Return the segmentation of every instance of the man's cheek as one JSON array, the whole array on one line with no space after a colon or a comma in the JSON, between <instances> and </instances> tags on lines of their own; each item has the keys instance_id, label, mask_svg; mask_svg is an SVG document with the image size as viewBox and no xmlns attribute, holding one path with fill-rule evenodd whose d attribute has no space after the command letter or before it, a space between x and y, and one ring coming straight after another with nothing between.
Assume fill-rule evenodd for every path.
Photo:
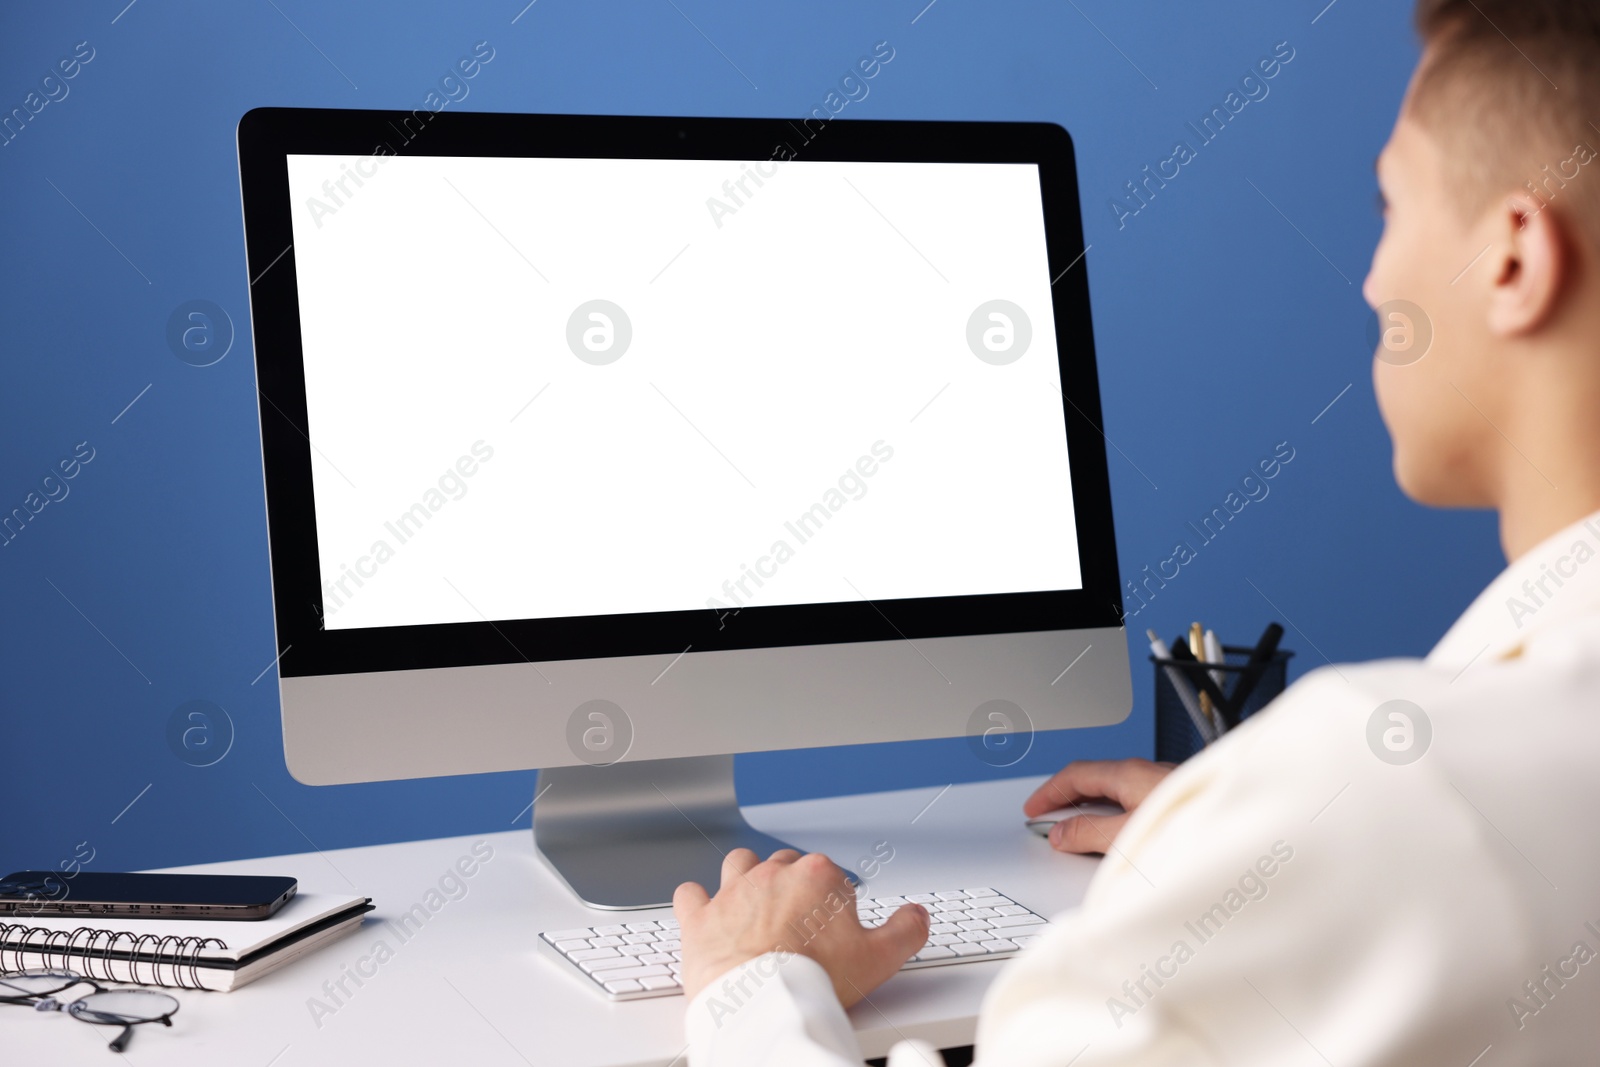
<instances>
[{"instance_id":1,"label":"man's cheek","mask_svg":"<svg viewBox=\"0 0 1600 1067\"><path fill-rule=\"evenodd\" d=\"M1445 459L1440 453L1448 450L1446 443L1451 437L1448 398L1440 395L1438 385L1428 372L1427 361L1412 365L1398 366L1375 358L1373 376L1375 396L1381 417L1392 440L1397 468L1407 468L1418 471L1432 471Z\"/></svg>"}]
</instances>

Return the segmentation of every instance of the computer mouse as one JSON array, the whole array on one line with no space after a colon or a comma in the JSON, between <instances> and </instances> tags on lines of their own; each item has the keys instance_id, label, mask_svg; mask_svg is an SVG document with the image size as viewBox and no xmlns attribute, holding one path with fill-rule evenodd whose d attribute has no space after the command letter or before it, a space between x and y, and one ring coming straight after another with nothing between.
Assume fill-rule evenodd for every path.
<instances>
[{"instance_id":1,"label":"computer mouse","mask_svg":"<svg viewBox=\"0 0 1600 1067\"><path fill-rule=\"evenodd\" d=\"M1120 806L1107 801L1081 801L1074 805L1048 812L1028 820L1026 826L1041 836L1048 836L1052 827L1058 822L1084 815L1111 816L1123 814L1125 810Z\"/></svg>"}]
</instances>

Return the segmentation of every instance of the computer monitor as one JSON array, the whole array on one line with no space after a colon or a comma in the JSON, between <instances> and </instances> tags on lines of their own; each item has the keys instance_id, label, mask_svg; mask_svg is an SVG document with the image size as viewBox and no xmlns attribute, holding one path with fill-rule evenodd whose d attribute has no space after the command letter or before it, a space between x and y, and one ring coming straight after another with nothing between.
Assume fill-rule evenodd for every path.
<instances>
[{"instance_id":1,"label":"computer monitor","mask_svg":"<svg viewBox=\"0 0 1600 1067\"><path fill-rule=\"evenodd\" d=\"M661 906L684 879L715 886L722 854L741 844L767 853L782 844L746 825L733 792L733 753L967 736L975 759L1012 766L1039 731L1118 723L1132 707L1073 152L1069 135L1055 124L569 116L277 109L246 113L238 131L286 762L295 778L313 785L540 768L533 819L537 851L587 904L610 908Z\"/></svg>"}]
</instances>

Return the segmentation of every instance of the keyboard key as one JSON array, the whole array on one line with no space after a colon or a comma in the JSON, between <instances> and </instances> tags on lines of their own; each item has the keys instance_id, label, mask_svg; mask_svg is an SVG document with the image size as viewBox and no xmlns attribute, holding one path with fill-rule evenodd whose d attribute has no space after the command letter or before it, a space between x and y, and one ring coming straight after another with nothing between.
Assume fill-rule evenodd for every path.
<instances>
[{"instance_id":1,"label":"keyboard key","mask_svg":"<svg viewBox=\"0 0 1600 1067\"><path fill-rule=\"evenodd\" d=\"M955 955L963 957L985 955L986 951L980 944L968 942L958 942L947 946Z\"/></svg>"},{"instance_id":2,"label":"keyboard key","mask_svg":"<svg viewBox=\"0 0 1600 1067\"><path fill-rule=\"evenodd\" d=\"M980 920L988 923L994 928L1005 928L1045 924L1045 919L1030 913L1022 915L999 916L991 920Z\"/></svg>"},{"instance_id":3,"label":"keyboard key","mask_svg":"<svg viewBox=\"0 0 1600 1067\"><path fill-rule=\"evenodd\" d=\"M930 945L947 945L962 939L956 934L943 933L930 934L928 941Z\"/></svg>"},{"instance_id":4,"label":"keyboard key","mask_svg":"<svg viewBox=\"0 0 1600 1067\"><path fill-rule=\"evenodd\" d=\"M899 896L890 896L888 897L877 898L876 905L880 907L893 908L897 908L907 903L907 899Z\"/></svg>"},{"instance_id":5,"label":"keyboard key","mask_svg":"<svg viewBox=\"0 0 1600 1067\"><path fill-rule=\"evenodd\" d=\"M657 952L646 955L635 957L640 964L651 965L669 964L675 961L673 957L670 953Z\"/></svg>"},{"instance_id":6,"label":"keyboard key","mask_svg":"<svg viewBox=\"0 0 1600 1067\"><path fill-rule=\"evenodd\" d=\"M594 947L598 948L603 947L612 947L619 946L625 943L622 938L615 936L598 936L590 939L589 943Z\"/></svg>"},{"instance_id":7,"label":"keyboard key","mask_svg":"<svg viewBox=\"0 0 1600 1067\"><path fill-rule=\"evenodd\" d=\"M964 900L969 896L965 891L959 890L952 891L941 891L934 894L938 899L947 901L954 900Z\"/></svg>"},{"instance_id":8,"label":"keyboard key","mask_svg":"<svg viewBox=\"0 0 1600 1067\"><path fill-rule=\"evenodd\" d=\"M1015 951L1020 947L1010 940L1001 938L982 943L982 947L991 953L995 953Z\"/></svg>"},{"instance_id":9,"label":"keyboard key","mask_svg":"<svg viewBox=\"0 0 1600 1067\"><path fill-rule=\"evenodd\" d=\"M993 931L987 930L974 930L962 932L956 940L972 943L982 943L993 939L994 935Z\"/></svg>"},{"instance_id":10,"label":"keyboard key","mask_svg":"<svg viewBox=\"0 0 1600 1067\"><path fill-rule=\"evenodd\" d=\"M622 940L627 944L649 944L654 942L655 938L652 934L646 933L630 933L622 936Z\"/></svg>"},{"instance_id":11,"label":"keyboard key","mask_svg":"<svg viewBox=\"0 0 1600 1067\"><path fill-rule=\"evenodd\" d=\"M639 982L634 980L618 980L605 982L604 987L609 993L618 994L638 992L644 990Z\"/></svg>"},{"instance_id":12,"label":"keyboard key","mask_svg":"<svg viewBox=\"0 0 1600 1067\"><path fill-rule=\"evenodd\" d=\"M992 928L990 921L982 919L968 919L957 924L960 930L975 931L988 930ZM1012 918L1021 918L1019 917L1009 917Z\"/></svg>"},{"instance_id":13,"label":"keyboard key","mask_svg":"<svg viewBox=\"0 0 1600 1067\"><path fill-rule=\"evenodd\" d=\"M655 921L644 921L625 924L629 931L635 933L641 933L659 930L660 926Z\"/></svg>"},{"instance_id":14,"label":"keyboard key","mask_svg":"<svg viewBox=\"0 0 1600 1067\"><path fill-rule=\"evenodd\" d=\"M1005 904L1007 905L996 906L995 910L1002 915L1012 915L1029 914L1028 909L1022 907L1014 904Z\"/></svg>"},{"instance_id":15,"label":"keyboard key","mask_svg":"<svg viewBox=\"0 0 1600 1067\"><path fill-rule=\"evenodd\" d=\"M606 976L602 972L634 966L636 962L633 957L616 957L582 961L577 964L585 973L603 980Z\"/></svg>"},{"instance_id":16,"label":"keyboard key","mask_svg":"<svg viewBox=\"0 0 1600 1067\"><path fill-rule=\"evenodd\" d=\"M994 918L998 913L994 908L982 908L972 907L967 912L967 917L973 919L983 919Z\"/></svg>"},{"instance_id":17,"label":"keyboard key","mask_svg":"<svg viewBox=\"0 0 1600 1067\"><path fill-rule=\"evenodd\" d=\"M575 951L586 950L592 947L589 940L581 939L575 939L556 942L555 947L563 953L570 953Z\"/></svg>"},{"instance_id":18,"label":"keyboard key","mask_svg":"<svg viewBox=\"0 0 1600 1067\"><path fill-rule=\"evenodd\" d=\"M606 948L586 949L569 952L567 957L576 962L608 958L616 958L621 955L616 949L607 947Z\"/></svg>"},{"instance_id":19,"label":"keyboard key","mask_svg":"<svg viewBox=\"0 0 1600 1067\"><path fill-rule=\"evenodd\" d=\"M595 932L587 928L581 928L549 932L544 934L545 939L553 943L569 940L588 939Z\"/></svg>"},{"instance_id":20,"label":"keyboard key","mask_svg":"<svg viewBox=\"0 0 1600 1067\"><path fill-rule=\"evenodd\" d=\"M1027 945L1040 940L1040 935L1020 935L1009 938L1020 947L1024 947Z\"/></svg>"},{"instance_id":21,"label":"keyboard key","mask_svg":"<svg viewBox=\"0 0 1600 1067\"><path fill-rule=\"evenodd\" d=\"M659 951L666 952L676 951L680 948L681 942L676 939L669 939L656 942L656 947Z\"/></svg>"},{"instance_id":22,"label":"keyboard key","mask_svg":"<svg viewBox=\"0 0 1600 1067\"><path fill-rule=\"evenodd\" d=\"M657 921L661 928L665 930L675 930L679 929L679 921L674 918L664 918Z\"/></svg>"},{"instance_id":23,"label":"keyboard key","mask_svg":"<svg viewBox=\"0 0 1600 1067\"><path fill-rule=\"evenodd\" d=\"M935 922L930 925L930 933L951 933L958 932L959 927L952 923L945 923Z\"/></svg>"},{"instance_id":24,"label":"keyboard key","mask_svg":"<svg viewBox=\"0 0 1600 1067\"><path fill-rule=\"evenodd\" d=\"M608 986L615 981L639 979L655 976L668 976L671 972L664 966L659 965L607 970L597 976Z\"/></svg>"},{"instance_id":25,"label":"keyboard key","mask_svg":"<svg viewBox=\"0 0 1600 1067\"><path fill-rule=\"evenodd\" d=\"M999 895L993 889L987 888L979 888L975 889L968 889L964 891L968 897L981 898Z\"/></svg>"},{"instance_id":26,"label":"keyboard key","mask_svg":"<svg viewBox=\"0 0 1600 1067\"><path fill-rule=\"evenodd\" d=\"M681 984L673 977L654 976L637 980L645 990L657 990L678 988Z\"/></svg>"},{"instance_id":27,"label":"keyboard key","mask_svg":"<svg viewBox=\"0 0 1600 1067\"><path fill-rule=\"evenodd\" d=\"M933 894L914 894L906 896L906 900L913 903L932 904L939 899Z\"/></svg>"},{"instance_id":28,"label":"keyboard key","mask_svg":"<svg viewBox=\"0 0 1600 1067\"><path fill-rule=\"evenodd\" d=\"M972 909L981 908L999 908L1005 906L1014 906L1008 898L997 896L968 899L967 906Z\"/></svg>"},{"instance_id":29,"label":"keyboard key","mask_svg":"<svg viewBox=\"0 0 1600 1067\"><path fill-rule=\"evenodd\" d=\"M955 958L957 954L949 948L935 945L927 945L912 958L918 961Z\"/></svg>"},{"instance_id":30,"label":"keyboard key","mask_svg":"<svg viewBox=\"0 0 1600 1067\"><path fill-rule=\"evenodd\" d=\"M932 905L932 912L939 913L962 911L966 910L967 904L963 901L957 901L943 900Z\"/></svg>"},{"instance_id":31,"label":"keyboard key","mask_svg":"<svg viewBox=\"0 0 1600 1067\"><path fill-rule=\"evenodd\" d=\"M594 927L594 935L609 936L619 936L624 935L630 932L625 925L617 924L612 924Z\"/></svg>"},{"instance_id":32,"label":"keyboard key","mask_svg":"<svg viewBox=\"0 0 1600 1067\"><path fill-rule=\"evenodd\" d=\"M648 954L654 951L653 947L648 945L632 944L626 944L614 950L626 956L635 956Z\"/></svg>"}]
</instances>

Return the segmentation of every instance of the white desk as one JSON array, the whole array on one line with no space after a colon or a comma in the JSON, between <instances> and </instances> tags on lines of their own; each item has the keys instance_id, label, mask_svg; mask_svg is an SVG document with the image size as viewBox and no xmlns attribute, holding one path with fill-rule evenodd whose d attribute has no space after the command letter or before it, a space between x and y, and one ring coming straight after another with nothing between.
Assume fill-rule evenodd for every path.
<instances>
[{"instance_id":1,"label":"white desk","mask_svg":"<svg viewBox=\"0 0 1600 1067\"><path fill-rule=\"evenodd\" d=\"M537 932L617 921L618 913L593 911L578 904L533 853L528 830L186 867L194 872L292 874L308 889L365 893L377 907L360 931L230 994L179 992L182 1007L171 1028L140 1026L124 1058L125 1064L285 1067L314 1064L653 1065L681 1064L683 997L610 1004L533 948ZM895 854L867 884L879 895L989 885L1048 915L1079 903L1097 861L1058 854L1021 824L1020 804L1039 778L861 795L747 808L748 820L762 829L851 866L886 840ZM997 960L906 972L892 979L850 1013L867 1057L882 1056L901 1035L925 1038L941 1048L971 1044L981 996L1003 963ZM11 1062L115 1063L105 1048L113 1030L0 1004L0 1044ZM448 899L403 943L387 922L426 898L459 859L484 842L494 850L453 901ZM347 977L339 1006L322 989L350 972L363 957L369 958L360 987ZM382 940L393 956L378 964L373 954ZM334 1010L314 1020L313 997Z\"/></svg>"}]
</instances>

